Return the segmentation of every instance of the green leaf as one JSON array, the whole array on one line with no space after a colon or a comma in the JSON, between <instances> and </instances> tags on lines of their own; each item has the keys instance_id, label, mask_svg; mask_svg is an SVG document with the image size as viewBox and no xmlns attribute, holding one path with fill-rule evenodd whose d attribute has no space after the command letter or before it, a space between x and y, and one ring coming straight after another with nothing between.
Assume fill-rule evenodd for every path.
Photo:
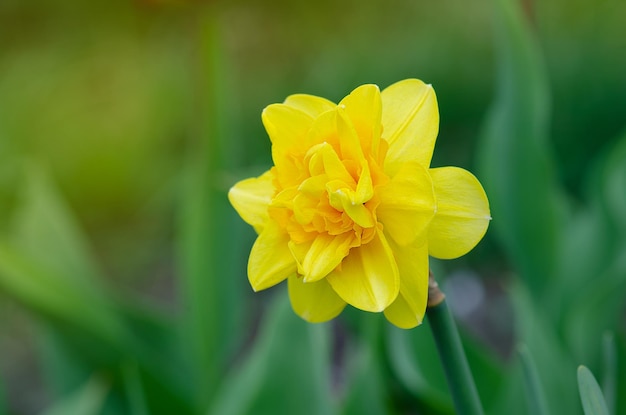
<instances>
[{"instance_id":1,"label":"green leaf","mask_svg":"<svg viewBox=\"0 0 626 415\"><path fill-rule=\"evenodd\" d=\"M0 285L11 296L29 308L59 322L68 323L108 343L119 344L125 336L123 324L113 311L102 282L100 273L90 252L84 235L42 168L30 162L25 169L20 198L12 224L12 231L8 238L0 241Z\"/></svg>"},{"instance_id":2,"label":"green leaf","mask_svg":"<svg viewBox=\"0 0 626 415\"><path fill-rule=\"evenodd\" d=\"M12 224L11 241L18 249L46 268L86 290L98 290L102 287L101 273L90 249L86 237L64 201L59 197L58 192L43 168L33 162L25 164L23 180L20 187L20 202L16 209Z\"/></svg>"},{"instance_id":3,"label":"green leaf","mask_svg":"<svg viewBox=\"0 0 626 415\"><path fill-rule=\"evenodd\" d=\"M109 387L107 384L97 377L92 377L87 383L78 390L56 403L51 407L40 414L42 415L97 415L101 413Z\"/></svg>"},{"instance_id":4,"label":"green leaf","mask_svg":"<svg viewBox=\"0 0 626 415\"><path fill-rule=\"evenodd\" d=\"M13 233L6 238L0 238L0 289L32 312L36 320L41 321L40 330L42 334L40 344L44 357L43 366L51 371L48 378L53 389L63 392L73 389L95 368L117 366L121 361L138 360L143 375L154 380L149 384L159 393L147 393L161 407L175 410L185 406L187 368L180 363L181 354L177 336L166 319L143 306L135 298L132 302L113 293L106 284L89 250L86 238L43 171L35 165L30 165L22 188L23 193L12 225Z\"/></svg>"},{"instance_id":5,"label":"green leaf","mask_svg":"<svg viewBox=\"0 0 626 415\"><path fill-rule=\"evenodd\" d=\"M577 373L580 396L585 415L609 415L608 409L604 400L604 397L600 388L595 378L588 368L582 365L578 369Z\"/></svg>"},{"instance_id":6,"label":"green leaf","mask_svg":"<svg viewBox=\"0 0 626 415\"><path fill-rule=\"evenodd\" d=\"M619 324L619 314L626 296L626 258L623 254L626 244L626 223L623 218L622 208L626 205L625 193L622 189L626 186L626 172L623 161L626 156L626 135L595 160L588 179L586 197L590 206L575 216L566 231L560 268L560 278L555 283L550 294L554 300L552 304L559 307L562 321L562 328L576 361L589 361L597 358L598 340L606 329L616 329Z\"/></svg>"},{"instance_id":7,"label":"green leaf","mask_svg":"<svg viewBox=\"0 0 626 415\"><path fill-rule=\"evenodd\" d=\"M487 414L500 415L498 414L517 415L527 415L531 412L527 408L526 396L524 394L524 387L525 389L523 370L518 359L505 373L500 387L495 397L492 407L487 410Z\"/></svg>"},{"instance_id":8,"label":"green leaf","mask_svg":"<svg viewBox=\"0 0 626 415\"><path fill-rule=\"evenodd\" d=\"M569 346L563 344L550 320L546 318L545 314L532 300L531 293L519 282L511 287L511 292L514 309L516 333L516 337L523 340L534 361L538 376L541 380L542 388L548 413L557 414L563 413L575 414L579 411L576 401L576 387L574 379L566 374L576 367L569 350ZM516 380L510 379L511 383L515 386ZM523 388L517 393L523 393Z\"/></svg>"},{"instance_id":9,"label":"green leaf","mask_svg":"<svg viewBox=\"0 0 626 415\"><path fill-rule=\"evenodd\" d=\"M608 220L606 213L595 202L591 207L583 208L572 216L565 231L562 246L562 252L559 257L557 276L550 285L547 296L551 301L546 305L548 309L552 309L552 314L565 318L579 308L582 299L587 297L588 289L594 285L601 285L598 277L605 275L614 255L615 243L610 236L614 227ZM593 280L588 277L594 275ZM591 245L589 241L595 241Z\"/></svg>"},{"instance_id":10,"label":"green leaf","mask_svg":"<svg viewBox=\"0 0 626 415\"><path fill-rule=\"evenodd\" d=\"M626 382L626 339L623 333L621 333L615 337L617 350L616 369L617 373L616 386L616 391L622 391ZM612 415L622 414L626 412L626 394L622 393L617 393L615 396L614 408L615 410ZM606 401L610 406L611 402Z\"/></svg>"},{"instance_id":11,"label":"green leaf","mask_svg":"<svg viewBox=\"0 0 626 415\"><path fill-rule=\"evenodd\" d=\"M524 374L524 381L526 388L527 400L530 413L538 415L546 415L548 414L544 392L537 371L534 361L527 347L522 345L518 347L518 353L521 361Z\"/></svg>"},{"instance_id":12,"label":"green leaf","mask_svg":"<svg viewBox=\"0 0 626 415\"><path fill-rule=\"evenodd\" d=\"M124 383L129 402L130 412L131 415L148 415L149 413L145 397L145 392L144 392L139 368L136 362L129 362L122 367Z\"/></svg>"},{"instance_id":13,"label":"green leaf","mask_svg":"<svg viewBox=\"0 0 626 415\"><path fill-rule=\"evenodd\" d=\"M454 413L452 402L448 392L445 376L427 321L414 330L403 330L389 325L387 331L388 344L387 348L388 356L392 370L406 388L420 400L430 407L433 412L449 414Z\"/></svg>"},{"instance_id":14,"label":"green leaf","mask_svg":"<svg viewBox=\"0 0 626 415\"><path fill-rule=\"evenodd\" d=\"M605 400L610 414L615 414L617 381L618 376L617 347L615 337L612 332L605 332L602 338L603 358L603 369L604 373L603 380L603 388Z\"/></svg>"},{"instance_id":15,"label":"green leaf","mask_svg":"<svg viewBox=\"0 0 626 415\"><path fill-rule=\"evenodd\" d=\"M426 319L423 325L411 330L401 330L389 325L387 332L387 350L392 370L404 386L419 399L424 402L435 411L443 413L453 413L453 408L444 374L430 330L429 323ZM484 345L475 341L461 332L463 345L473 377L486 412L491 413L490 409L497 405L501 390L505 384L505 368Z\"/></svg>"},{"instance_id":16,"label":"green leaf","mask_svg":"<svg viewBox=\"0 0 626 415\"><path fill-rule=\"evenodd\" d=\"M596 157L587 173L585 188L585 197L588 206L579 210L572 218L565 232L560 268L561 279L567 280L566 284L560 281L555 284L554 294L562 296L569 306L576 308L582 294L593 284L603 285L605 280L597 280L602 276L608 276L607 271L615 261L621 258L626 242L626 221L622 212L626 210L626 195L622 189L626 187L626 169L624 161L626 157L626 134L615 140L616 144L609 147ZM588 275L596 275L591 280Z\"/></svg>"},{"instance_id":17,"label":"green leaf","mask_svg":"<svg viewBox=\"0 0 626 415\"><path fill-rule=\"evenodd\" d=\"M108 344L119 346L129 339L124 327L114 313L107 307L104 299L97 291L75 284L69 279L34 261L6 242L0 241L0 287L6 291L11 297L46 317L64 324L71 324L77 329L81 330Z\"/></svg>"},{"instance_id":18,"label":"green leaf","mask_svg":"<svg viewBox=\"0 0 626 415\"><path fill-rule=\"evenodd\" d=\"M385 369L383 363L385 356L382 352L382 343L381 339L383 324L387 324L381 314L360 313L354 319L357 323L357 335L354 342L347 341L346 349L344 353L345 359L345 390L341 411L342 415L374 415L390 413L390 405L392 398L390 391L389 381L385 376Z\"/></svg>"},{"instance_id":19,"label":"green leaf","mask_svg":"<svg viewBox=\"0 0 626 415\"><path fill-rule=\"evenodd\" d=\"M515 0L494 0L497 75L496 80L496 96L486 122L486 126L479 151L480 178L484 185L490 201L494 227L516 267L536 295L540 295L545 285L554 275L556 258L560 245L562 202L549 146L548 134L549 104L548 87L543 60L535 38L521 8L520 2Z\"/></svg>"},{"instance_id":20,"label":"green leaf","mask_svg":"<svg viewBox=\"0 0 626 415\"><path fill-rule=\"evenodd\" d=\"M270 414L275 415L297 414L301 415L334 414L336 409L331 397L330 352L328 324L309 324L297 317L290 308L286 292L281 290L264 319L258 335L249 354L226 378L217 393L209 414L218 415Z\"/></svg>"},{"instance_id":21,"label":"green leaf","mask_svg":"<svg viewBox=\"0 0 626 415\"><path fill-rule=\"evenodd\" d=\"M580 361L597 358L599 340L607 328L618 328L620 323L620 312L626 299L626 258L622 258L609 265L609 269L593 278L591 283L585 286L583 292L577 295L576 307L572 306L564 317L563 326L565 338L570 346L572 354Z\"/></svg>"},{"instance_id":22,"label":"green leaf","mask_svg":"<svg viewBox=\"0 0 626 415\"><path fill-rule=\"evenodd\" d=\"M35 335L36 353L41 364L43 378L46 386L52 396L59 397L68 395L76 391L76 389L85 384L92 376L96 366L93 362L98 362L100 366L113 365L117 358L117 353L95 346L93 342L84 341L76 346L89 351L73 350L77 347L69 347L69 336L61 331L69 331L68 326L59 330L45 321L37 321Z\"/></svg>"},{"instance_id":23,"label":"green leaf","mask_svg":"<svg viewBox=\"0 0 626 415\"><path fill-rule=\"evenodd\" d=\"M602 188L603 200L610 214L612 220L620 233L622 243L626 243L626 219L623 214L626 210L626 192L623 191L626 187L626 163L623 162L626 158L626 132L618 139L616 144L608 153L608 157L604 163Z\"/></svg>"},{"instance_id":24,"label":"green leaf","mask_svg":"<svg viewBox=\"0 0 626 415\"><path fill-rule=\"evenodd\" d=\"M343 405L341 413L345 415L376 415L389 413L388 403L389 397L382 371L381 364L373 350L366 344L362 344L359 350L351 350L352 357L348 365L349 367L347 379L348 390Z\"/></svg>"},{"instance_id":25,"label":"green leaf","mask_svg":"<svg viewBox=\"0 0 626 415\"><path fill-rule=\"evenodd\" d=\"M229 361L243 335L242 320L245 309L243 301L244 287L247 282L245 275L246 256L242 255L239 236L244 226L227 201L227 190L230 185L223 183L223 171L233 159L230 148L237 145L235 138L227 132L229 94L223 90L228 82L220 35L222 29L218 18L219 12L212 6L201 10L192 29L194 46L193 65L197 67L195 83L197 87L193 92L194 102L191 137L183 173L182 190L178 204L177 251L182 312L180 318L180 327L184 338L185 352L192 371L196 408L201 411L207 407L225 370L225 362Z\"/></svg>"}]
</instances>

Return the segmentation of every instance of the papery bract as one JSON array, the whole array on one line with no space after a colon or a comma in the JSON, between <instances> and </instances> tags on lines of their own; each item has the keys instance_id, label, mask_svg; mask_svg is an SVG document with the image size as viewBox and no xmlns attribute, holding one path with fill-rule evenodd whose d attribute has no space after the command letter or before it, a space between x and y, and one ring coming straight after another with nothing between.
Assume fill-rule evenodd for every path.
<instances>
[{"instance_id":1,"label":"papery bract","mask_svg":"<svg viewBox=\"0 0 626 415\"><path fill-rule=\"evenodd\" d=\"M480 240L486 231L490 218L487 198L478 180L468 171L454 167L429 168L438 131L439 115L433 87L415 79L408 79L392 85L381 92L376 85L361 85L337 105L321 97L300 94L290 96L281 104L272 104L263 111L262 120L272 143L273 168L256 178L246 179L236 184L228 193L231 203L244 220L255 228L259 235L251 250L248 266L249 281L255 291L270 287L287 279L291 303L295 312L309 322L322 322L336 317L347 304L366 311L384 313L388 320L402 328L414 327L422 322L427 300L428 257L455 258L469 252Z\"/></svg>"}]
</instances>

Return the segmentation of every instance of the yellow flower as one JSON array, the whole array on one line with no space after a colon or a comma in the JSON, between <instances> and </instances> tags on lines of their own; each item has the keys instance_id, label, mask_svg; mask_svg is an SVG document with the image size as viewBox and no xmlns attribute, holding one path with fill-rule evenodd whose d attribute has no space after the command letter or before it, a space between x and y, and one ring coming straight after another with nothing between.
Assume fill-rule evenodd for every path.
<instances>
[{"instance_id":1,"label":"yellow flower","mask_svg":"<svg viewBox=\"0 0 626 415\"><path fill-rule=\"evenodd\" d=\"M464 255L478 243L486 231L490 218L488 200L478 180L468 171L455 167L429 168L438 130L439 116L434 89L420 80L408 79L392 85L381 92L376 85L364 85L357 88L337 105L323 98L301 94L289 96L283 103L270 105L262 112L262 120L272 143L274 167L260 176L239 182L228 192L231 203L244 220L256 229L258 236L251 250L248 266L249 281L254 291L266 289L287 279L290 298L294 311L309 322L323 322L336 317L347 304L369 312L384 312L387 319L398 327L411 328L421 323L427 302L428 256L450 259Z\"/></svg>"}]
</instances>

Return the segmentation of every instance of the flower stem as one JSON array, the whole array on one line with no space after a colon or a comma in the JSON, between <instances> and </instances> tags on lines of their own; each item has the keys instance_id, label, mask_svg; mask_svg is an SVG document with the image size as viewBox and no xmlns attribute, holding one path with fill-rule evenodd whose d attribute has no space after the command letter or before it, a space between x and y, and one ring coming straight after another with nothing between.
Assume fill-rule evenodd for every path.
<instances>
[{"instance_id":1,"label":"flower stem","mask_svg":"<svg viewBox=\"0 0 626 415\"><path fill-rule=\"evenodd\" d=\"M480 415L484 413L477 391L460 339L455 323L445 300L445 296L440 290L431 272L429 278L429 294L426 312L444 371L457 414L462 415Z\"/></svg>"}]
</instances>

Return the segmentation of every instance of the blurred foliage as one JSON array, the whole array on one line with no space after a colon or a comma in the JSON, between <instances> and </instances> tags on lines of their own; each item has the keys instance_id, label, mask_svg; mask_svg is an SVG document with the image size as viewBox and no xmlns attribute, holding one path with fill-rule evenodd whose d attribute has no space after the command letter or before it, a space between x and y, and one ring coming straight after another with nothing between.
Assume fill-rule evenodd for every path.
<instances>
[{"instance_id":1,"label":"blurred foliage","mask_svg":"<svg viewBox=\"0 0 626 415\"><path fill-rule=\"evenodd\" d=\"M263 171L270 163L269 143L260 121L260 109L293 93L305 92L338 100L360 83L375 82L382 87L410 76L434 84L441 112L441 127L433 165L457 165L477 172L492 203L493 228L473 253L457 261L431 263L437 276L471 271L486 294L476 311L458 315L465 329L464 344L487 413L523 414L540 407L547 413L582 414L575 370L582 363L599 376L608 414L626 412L626 345L624 318L626 294L626 77L626 38L622 34L626 4L617 0L537 2L505 0L477 3L401 1L345 2L204 2L156 0L94 2L0 1L0 356L0 414L205 414L348 414L453 413L451 402L427 323L411 332L390 327L377 316L347 311L335 322L311 326L293 315L281 290L252 295L245 276L247 255L254 236L227 204L226 190L238 179ZM579 371L580 394L598 402L598 387ZM515 343L524 343L521 361L512 351Z\"/></svg>"}]
</instances>

